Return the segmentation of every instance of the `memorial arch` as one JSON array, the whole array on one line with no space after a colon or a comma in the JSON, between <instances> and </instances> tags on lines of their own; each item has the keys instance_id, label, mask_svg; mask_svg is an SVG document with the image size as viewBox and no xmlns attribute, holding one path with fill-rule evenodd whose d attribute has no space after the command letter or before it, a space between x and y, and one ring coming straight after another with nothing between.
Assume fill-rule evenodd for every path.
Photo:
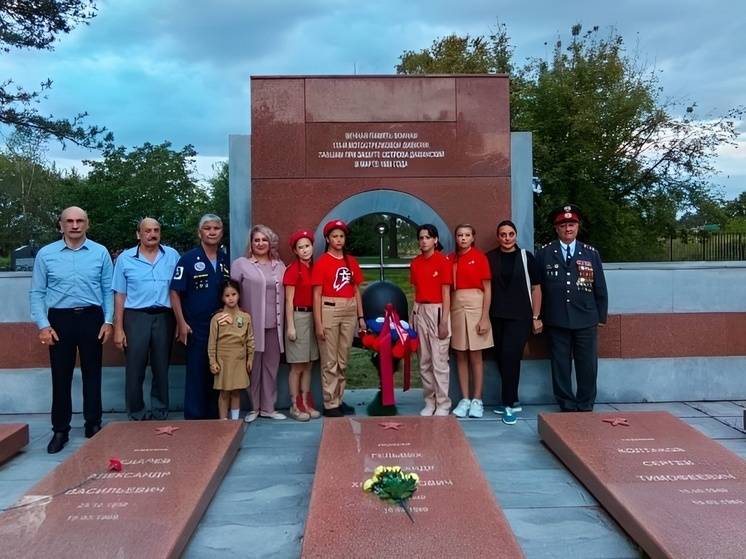
<instances>
[{"instance_id":1,"label":"memorial arch","mask_svg":"<svg viewBox=\"0 0 746 559\"><path fill-rule=\"evenodd\" d=\"M431 223L437 227L440 237L440 241L447 253L454 249L452 234L448 226L439 214L423 201L410 194L384 188L362 192L346 199L332 208L321 220L315 231L315 244L317 256L321 254L324 246L323 235L323 225L333 219L341 219L349 223L356 219L371 214L392 214L410 221L415 224Z\"/></svg>"}]
</instances>

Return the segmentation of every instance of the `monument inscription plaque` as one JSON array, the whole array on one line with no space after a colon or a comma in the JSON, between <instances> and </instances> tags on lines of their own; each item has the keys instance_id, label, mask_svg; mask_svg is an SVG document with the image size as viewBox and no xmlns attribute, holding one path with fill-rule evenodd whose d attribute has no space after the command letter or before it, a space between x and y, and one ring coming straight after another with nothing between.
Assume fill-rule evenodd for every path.
<instances>
[{"instance_id":1,"label":"monument inscription plaque","mask_svg":"<svg viewBox=\"0 0 746 559\"><path fill-rule=\"evenodd\" d=\"M155 421L111 423L35 486L15 505L0 516L0 538L3 556L18 558L44 557L97 558L176 557L180 555L238 450L243 432L243 422L227 421L201 421L175 422Z\"/></svg>"},{"instance_id":2,"label":"monument inscription plaque","mask_svg":"<svg viewBox=\"0 0 746 559\"><path fill-rule=\"evenodd\" d=\"M8 424L0 424L0 465L20 451L23 447L27 445L29 441L29 430L27 424L12 423Z\"/></svg>"},{"instance_id":3,"label":"monument inscription plaque","mask_svg":"<svg viewBox=\"0 0 746 559\"><path fill-rule=\"evenodd\" d=\"M396 417L389 420L378 418L349 418L325 420L302 550L303 558L354 557L496 557L515 558L523 555L459 425L453 417L434 418ZM408 504L415 522L411 523L402 509L362 490L363 483L379 465L400 467L418 474L421 483Z\"/></svg>"},{"instance_id":4,"label":"monument inscription plaque","mask_svg":"<svg viewBox=\"0 0 746 559\"><path fill-rule=\"evenodd\" d=\"M592 413L540 414L538 420L539 433L542 439L651 558L705 559L746 557L746 461L667 412L633 412L624 414Z\"/></svg>"}]
</instances>

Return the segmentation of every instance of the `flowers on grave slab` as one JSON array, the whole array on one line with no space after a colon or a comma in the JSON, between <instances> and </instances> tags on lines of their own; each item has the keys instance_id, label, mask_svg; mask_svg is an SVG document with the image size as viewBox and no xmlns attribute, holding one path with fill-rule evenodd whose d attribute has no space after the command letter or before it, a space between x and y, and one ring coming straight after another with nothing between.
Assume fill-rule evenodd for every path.
<instances>
[{"instance_id":1,"label":"flowers on grave slab","mask_svg":"<svg viewBox=\"0 0 746 559\"><path fill-rule=\"evenodd\" d=\"M374 469L372 477L366 480L363 484L363 491L374 494L384 501L394 503L402 508L412 522L414 522L407 503L416 490L419 482L419 477L416 473L404 471L400 466L387 466L379 465Z\"/></svg>"},{"instance_id":2,"label":"flowers on grave slab","mask_svg":"<svg viewBox=\"0 0 746 559\"><path fill-rule=\"evenodd\" d=\"M121 472L123 468L123 466L121 460L115 457L113 457L109 459L109 463L107 469L108 471Z\"/></svg>"}]
</instances>

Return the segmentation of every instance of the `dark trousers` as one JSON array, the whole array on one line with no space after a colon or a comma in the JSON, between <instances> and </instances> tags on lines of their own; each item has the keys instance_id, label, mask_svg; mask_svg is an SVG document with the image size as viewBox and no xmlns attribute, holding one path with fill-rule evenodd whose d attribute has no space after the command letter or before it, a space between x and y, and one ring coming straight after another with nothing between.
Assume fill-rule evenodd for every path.
<instances>
[{"instance_id":1,"label":"dark trousers","mask_svg":"<svg viewBox=\"0 0 746 559\"><path fill-rule=\"evenodd\" d=\"M51 326L59 336L59 341L49 347L52 381L52 406L51 415L53 431L57 433L69 433L72 413L72 399L71 394L73 374L76 362L76 356L79 355L82 375L84 419L86 427L100 425L102 416L101 387L102 344L98 337L104 319L101 307L93 306L80 309L49 309L48 318Z\"/></svg>"},{"instance_id":2,"label":"dark trousers","mask_svg":"<svg viewBox=\"0 0 746 559\"><path fill-rule=\"evenodd\" d=\"M185 381L184 414L185 419L216 419L218 416L217 399L219 391L213 390L214 377L209 369L209 361L207 353L207 349L209 330L209 325L193 327L193 333L189 335L186 348L186 374Z\"/></svg>"},{"instance_id":3,"label":"dark trousers","mask_svg":"<svg viewBox=\"0 0 746 559\"><path fill-rule=\"evenodd\" d=\"M125 396L127 412L131 419L140 420L145 419L147 413L143 396L143 387L148 363L151 365L152 381L150 393L150 408L153 419L167 419L169 405L169 386L168 373L175 328L175 320L170 310L154 313L148 311L133 309L125 309L123 325L127 341L125 376Z\"/></svg>"},{"instance_id":4,"label":"dark trousers","mask_svg":"<svg viewBox=\"0 0 746 559\"><path fill-rule=\"evenodd\" d=\"M554 394L560 408L564 411L592 411L596 396L597 368L598 361L597 352L597 326L581 329L569 329L553 327L546 328L550 344L552 377ZM577 384L577 393L573 395L572 384L572 365L574 359Z\"/></svg>"},{"instance_id":5,"label":"dark trousers","mask_svg":"<svg viewBox=\"0 0 746 559\"><path fill-rule=\"evenodd\" d=\"M494 342L494 354L501 377L501 396L502 404L509 407L519 401L518 392L521 362L524 349L530 333L532 319L516 320L490 317Z\"/></svg>"}]
</instances>

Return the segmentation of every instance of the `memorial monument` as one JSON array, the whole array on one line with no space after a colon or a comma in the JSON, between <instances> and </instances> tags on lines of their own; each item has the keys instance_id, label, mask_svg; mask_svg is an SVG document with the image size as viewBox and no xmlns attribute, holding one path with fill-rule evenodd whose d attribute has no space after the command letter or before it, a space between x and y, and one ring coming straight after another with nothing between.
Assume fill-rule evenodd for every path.
<instances>
[{"instance_id":1,"label":"memorial monument","mask_svg":"<svg viewBox=\"0 0 746 559\"><path fill-rule=\"evenodd\" d=\"M645 552L652 558L701 559L717 559L746 557L746 461L667 412L634 412L625 414L595 413L545 413L538 415L539 436Z\"/></svg>"},{"instance_id":2,"label":"memorial monument","mask_svg":"<svg viewBox=\"0 0 746 559\"><path fill-rule=\"evenodd\" d=\"M325 419L302 550L303 558L358 557L474 557L519 558L523 555L455 417L347 418ZM363 481L370 476L377 466L398 466L419 476L419 487L409 501L409 510L414 522L409 520L401 507L383 502L363 489Z\"/></svg>"},{"instance_id":3,"label":"memorial monument","mask_svg":"<svg viewBox=\"0 0 746 559\"><path fill-rule=\"evenodd\" d=\"M46 557L67 558L134 557L174 558L179 557L236 454L243 434L243 423L235 421L117 422L109 424L35 486L17 503L0 515L0 555L16 559Z\"/></svg>"},{"instance_id":4,"label":"memorial monument","mask_svg":"<svg viewBox=\"0 0 746 559\"><path fill-rule=\"evenodd\" d=\"M508 77L504 75L469 75L461 76L359 76L251 77L251 115L252 119L250 207L251 223L269 223L284 240L295 230L325 223L334 217L348 221L373 213L391 213L418 223L432 223L438 226L445 249L452 248L452 226L467 220L484 234L477 239L486 247L493 243L493 230L498 216L511 217L511 181ZM321 230L317 230L315 248L322 252L324 245Z\"/></svg>"}]
</instances>

